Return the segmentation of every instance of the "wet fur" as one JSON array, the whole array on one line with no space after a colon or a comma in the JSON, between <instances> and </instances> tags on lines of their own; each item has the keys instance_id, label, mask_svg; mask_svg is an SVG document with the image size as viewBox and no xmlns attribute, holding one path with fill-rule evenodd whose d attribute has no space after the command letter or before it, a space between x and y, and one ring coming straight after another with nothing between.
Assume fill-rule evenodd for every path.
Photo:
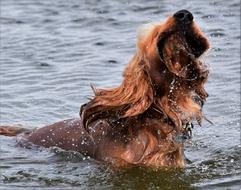
<instances>
[{"instance_id":1,"label":"wet fur","mask_svg":"<svg viewBox=\"0 0 241 190\"><path fill-rule=\"evenodd\" d=\"M158 25L152 25L149 29L145 29L144 34L139 35L137 46L137 52L127 66L123 74L124 79L119 87L111 89L94 89L95 97L88 103L81 107L80 116L82 117L84 126L88 130L92 122L101 119L108 119L111 123L118 121L127 122L141 118L148 118L149 113L154 111L161 113L161 117L166 117L177 130L181 128L183 124L195 120L201 121L202 117L201 106L205 101L208 95L204 89L204 85L208 76L208 71L204 64L197 59L203 52L209 48L209 43L197 26L193 22L190 28L184 32L176 24L172 16L164 24ZM135 130L135 127L128 125L123 126L130 130ZM195 100L195 96L198 97L199 103ZM118 130L119 126L112 130Z\"/></svg>"},{"instance_id":2,"label":"wet fur","mask_svg":"<svg viewBox=\"0 0 241 190\"><path fill-rule=\"evenodd\" d=\"M183 143L176 139L180 136L186 135L187 131L183 127L196 120L200 123L203 117L202 112L202 106L208 95L204 89L204 84L207 80L208 75L208 71L204 64L197 59L210 47L208 41L194 22L187 28L181 28L175 21L174 17L169 17L164 24L150 25L140 30L137 43L137 49L135 54L125 69L123 75L123 80L119 87L108 89L97 89L93 86L94 96L88 103L83 105L80 110L80 118L63 121L39 129L27 134L22 133L23 138L27 141L45 147L57 146L67 150L74 150L90 156L96 159L109 162L117 166L120 165L132 164L154 166L161 166L184 167ZM0 134L6 135L6 128L0 126ZM11 131L11 134L17 134L17 132Z\"/></svg>"}]
</instances>

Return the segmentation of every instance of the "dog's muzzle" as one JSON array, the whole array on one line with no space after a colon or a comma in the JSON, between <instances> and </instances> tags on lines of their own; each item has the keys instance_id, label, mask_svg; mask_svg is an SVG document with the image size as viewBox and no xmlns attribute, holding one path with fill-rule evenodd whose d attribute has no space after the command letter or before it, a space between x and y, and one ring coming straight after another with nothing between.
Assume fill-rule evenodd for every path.
<instances>
[{"instance_id":1,"label":"dog's muzzle","mask_svg":"<svg viewBox=\"0 0 241 190\"><path fill-rule=\"evenodd\" d=\"M190 11L184 10L179 10L181 11L176 12L173 16L178 23L182 25L186 25L190 24L193 20L193 16L192 13L188 12Z\"/></svg>"}]
</instances>

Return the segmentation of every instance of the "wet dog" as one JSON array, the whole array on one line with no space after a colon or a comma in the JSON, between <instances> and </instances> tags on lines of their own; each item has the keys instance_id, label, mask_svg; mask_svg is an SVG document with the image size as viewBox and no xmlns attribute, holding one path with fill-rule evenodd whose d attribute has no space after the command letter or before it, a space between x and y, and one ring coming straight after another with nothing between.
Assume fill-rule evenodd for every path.
<instances>
[{"instance_id":1,"label":"wet dog","mask_svg":"<svg viewBox=\"0 0 241 190\"><path fill-rule=\"evenodd\" d=\"M183 167L185 163L183 147L183 139L190 137L190 128L196 120L200 124L204 116L202 113L202 107L208 95L204 88L204 84L207 80L209 71L199 58L209 47L209 42L193 20L193 16L188 10L182 10L169 17L165 23L149 25L141 29L138 36L136 53L130 61L123 74L123 80L119 87L108 89L97 89L93 88L95 96L87 103L80 107L80 118L66 120L31 131L25 129L14 127L0 127L0 134L12 136L18 135L22 135L22 142L30 142L36 145L47 147L57 146L63 149L77 151L83 154L99 160L109 162L117 166L129 164L153 166L160 166Z\"/></svg>"}]
</instances>

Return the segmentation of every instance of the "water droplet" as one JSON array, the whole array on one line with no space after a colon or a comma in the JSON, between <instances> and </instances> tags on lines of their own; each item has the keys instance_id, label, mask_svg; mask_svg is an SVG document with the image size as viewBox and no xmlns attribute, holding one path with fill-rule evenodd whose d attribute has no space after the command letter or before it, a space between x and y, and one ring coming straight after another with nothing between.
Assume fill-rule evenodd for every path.
<instances>
[{"instance_id":1,"label":"water droplet","mask_svg":"<svg viewBox=\"0 0 241 190\"><path fill-rule=\"evenodd\" d=\"M158 135L162 134L161 133L160 129L159 131L158 129Z\"/></svg>"}]
</instances>

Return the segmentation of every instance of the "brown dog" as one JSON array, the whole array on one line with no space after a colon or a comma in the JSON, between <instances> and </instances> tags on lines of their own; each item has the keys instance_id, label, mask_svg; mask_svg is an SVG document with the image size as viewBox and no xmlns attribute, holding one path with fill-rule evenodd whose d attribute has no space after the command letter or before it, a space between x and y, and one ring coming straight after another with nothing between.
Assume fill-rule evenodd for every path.
<instances>
[{"instance_id":1,"label":"brown dog","mask_svg":"<svg viewBox=\"0 0 241 190\"><path fill-rule=\"evenodd\" d=\"M186 10L182 10L169 17L165 23L150 26L140 31L137 44L137 50L134 56L126 68L123 75L124 79L119 87L111 89L94 89L95 96L91 101L81 107L80 114L80 118L66 120L32 131L11 127L0 127L0 134L13 136L21 133L25 141L46 147L56 146L68 150L73 150L92 157L96 159L113 163L115 165L121 165L129 163L139 165L184 167L184 162L183 143L182 138L189 137L188 131L188 127L194 120L200 123L203 117L201 108L208 95L203 88L208 76L208 70L198 59L209 47L209 42L196 25L193 20L193 15Z\"/></svg>"}]
</instances>

